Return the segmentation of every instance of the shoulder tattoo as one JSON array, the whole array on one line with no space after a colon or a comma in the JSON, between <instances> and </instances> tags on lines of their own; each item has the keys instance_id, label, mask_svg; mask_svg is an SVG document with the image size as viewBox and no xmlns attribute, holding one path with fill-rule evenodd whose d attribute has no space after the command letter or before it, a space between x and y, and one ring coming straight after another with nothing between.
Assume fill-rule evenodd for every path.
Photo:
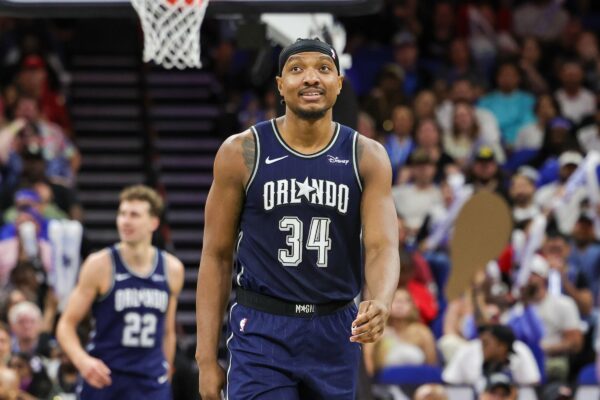
<instances>
[{"instance_id":1,"label":"shoulder tattoo","mask_svg":"<svg viewBox=\"0 0 600 400\"><path fill-rule=\"evenodd\" d=\"M242 142L242 151L245 165L249 173L252 173L254 167L256 155L256 145L253 134L245 136Z\"/></svg>"}]
</instances>

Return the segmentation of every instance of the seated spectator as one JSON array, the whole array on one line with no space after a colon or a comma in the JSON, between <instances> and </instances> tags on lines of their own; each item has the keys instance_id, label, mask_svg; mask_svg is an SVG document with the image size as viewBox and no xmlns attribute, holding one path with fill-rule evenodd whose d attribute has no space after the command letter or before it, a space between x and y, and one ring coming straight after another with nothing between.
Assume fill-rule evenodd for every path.
<instances>
[{"instance_id":1,"label":"seated spectator","mask_svg":"<svg viewBox=\"0 0 600 400\"><path fill-rule=\"evenodd\" d=\"M402 93L407 98L413 98L418 91L429 87L432 82L432 77L428 70L422 65L422 61L419 58L419 49L417 45L416 37L410 32L404 31L396 34L392 39L393 53L393 57L396 64L400 67L403 72Z\"/></svg>"},{"instance_id":2,"label":"seated spectator","mask_svg":"<svg viewBox=\"0 0 600 400\"><path fill-rule=\"evenodd\" d=\"M25 353L32 356L36 355L40 355L48 357L50 353L50 334L51 330L47 330L48 326L43 326L42 314L38 306L30 301L25 301L17 304L10 309L9 314L9 321L13 339L13 344L12 353Z\"/></svg>"},{"instance_id":3,"label":"seated spectator","mask_svg":"<svg viewBox=\"0 0 600 400\"><path fill-rule=\"evenodd\" d=\"M568 13L551 0L536 0L534 1L526 1L516 8L514 16L513 28L516 34L522 37L529 36L533 36L544 42L557 41L568 23L569 17Z\"/></svg>"},{"instance_id":4,"label":"seated spectator","mask_svg":"<svg viewBox=\"0 0 600 400\"><path fill-rule=\"evenodd\" d=\"M568 263L572 266L574 270L579 271L583 274L592 291L595 308L599 306L600 286L600 272L597 267L600 266L600 244L598 244L594 229L593 220L583 212L577 219L572 232L572 239L568 259Z\"/></svg>"},{"instance_id":5,"label":"seated spectator","mask_svg":"<svg viewBox=\"0 0 600 400\"><path fill-rule=\"evenodd\" d=\"M435 183L440 183L449 175L453 173L458 173L459 169L452 158L444 150L441 142L442 132L441 128L433 118L422 119L417 122L415 133L415 147L425 151L435 163L436 172L434 178ZM408 178L404 179L401 171L399 178L404 182L408 181Z\"/></svg>"},{"instance_id":6,"label":"seated spectator","mask_svg":"<svg viewBox=\"0 0 600 400\"><path fill-rule=\"evenodd\" d=\"M403 266L403 274L399 277L398 287L405 289L409 292L413 303L417 309L422 323L429 324L437 317L439 309L436 299L437 287L432 281L431 274L429 266L422 256L417 252L410 253L404 249L400 247L400 261Z\"/></svg>"},{"instance_id":7,"label":"seated spectator","mask_svg":"<svg viewBox=\"0 0 600 400\"><path fill-rule=\"evenodd\" d=\"M414 141L412 137L414 126L414 116L412 110L406 106L399 105L393 108L391 117L392 123L392 132L385 137L384 146L387 152L391 162L393 175L393 182L396 182L399 170L403 166L407 163L410 155L414 148Z\"/></svg>"},{"instance_id":8,"label":"seated spectator","mask_svg":"<svg viewBox=\"0 0 600 400\"><path fill-rule=\"evenodd\" d=\"M29 207L20 210L14 223L3 226L0 230L0 262L0 287L6 285L11 271L15 268L20 261L30 260L40 266L46 274L51 273L52 269L51 265L52 251L50 243L47 236L46 227L47 223L35 209Z\"/></svg>"},{"instance_id":9,"label":"seated spectator","mask_svg":"<svg viewBox=\"0 0 600 400\"><path fill-rule=\"evenodd\" d=\"M448 400L448 396L446 390L443 385L437 384L424 384L419 387L415 392L413 400Z\"/></svg>"},{"instance_id":10,"label":"seated spectator","mask_svg":"<svg viewBox=\"0 0 600 400\"><path fill-rule=\"evenodd\" d=\"M540 180L539 184L544 184L557 179L557 173L551 169L556 168L556 162L561 154L566 151L579 151L579 148L576 137L573 131L573 125L571 121L563 117L558 116L549 120L544 131L544 135L541 147L534 158L530 161L530 165L537 168L542 175L551 175L548 177Z\"/></svg>"},{"instance_id":11,"label":"seated spectator","mask_svg":"<svg viewBox=\"0 0 600 400\"><path fill-rule=\"evenodd\" d=\"M487 190L496 193L505 199L509 199L504 175L499 165L494 149L486 145L481 145L476 151L474 155L474 159L467 173L467 183L473 186L475 191L482 190Z\"/></svg>"},{"instance_id":12,"label":"seated spectator","mask_svg":"<svg viewBox=\"0 0 600 400\"><path fill-rule=\"evenodd\" d=\"M583 87L584 73L582 66L576 60L571 60L563 63L560 69L560 75L561 87L555 93L555 97L560 105L561 113L576 124L580 123L584 117L594 115L596 111L596 99L594 94L588 89Z\"/></svg>"},{"instance_id":13,"label":"seated spectator","mask_svg":"<svg viewBox=\"0 0 600 400\"><path fill-rule=\"evenodd\" d=\"M365 363L368 372L372 375L384 367L403 365L420 365L424 364L435 365L437 360L433 336L429 328L419 321L419 315L408 291L404 289L398 289L394 296L387 325L381 338L377 343L365 345Z\"/></svg>"},{"instance_id":14,"label":"seated spectator","mask_svg":"<svg viewBox=\"0 0 600 400\"><path fill-rule=\"evenodd\" d=\"M512 178L509 190L509 194L512 206L512 214L514 221L518 223L532 219L541 213L541 209L534 202L534 196L536 189L536 182L538 178L538 174L536 170L530 167L521 167Z\"/></svg>"},{"instance_id":15,"label":"seated spectator","mask_svg":"<svg viewBox=\"0 0 600 400\"><path fill-rule=\"evenodd\" d=\"M435 113L437 100L435 94L432 90L422 90L418 92L413 102L414 113L415 119L418 122L425 119L435 119Z\"/></svg>"},{"instance_id":16,"label":"seated spectator","mask_svg":"<svg viewBox=\"0 0 600 400\"><path fill-rule=\"evenodd\" d=\"M393 108L404 103L404 97L402 89L404 77L402 69L397 64L385 64L381 69L378 74L376 86L371 90L364 102L363 108L376 122L376 130L389 131L393 128L391 119Z\"/></svg>"},{"instance_id":17,"label":"seated spectator","mask_svg":"<svg viewBox=\"0 0 600 400\"><path fill-rule=\"evenodd\" d=\"M501 325L493 324L480 327L478 338L471 341L465 346L460 349L443 371L442 378L446 383L460 385L471 385L480 391L485 385L485 381L497 373L510 374L517 385L534 385L540 382L540 374L533 355L527 345L517 340L509 327Z\"/></svg>"},{"instance_id":18,"label":"seated spectator","mask_svg":"<svg viewBox=\"0 0 600 400\"><path fill-rule=\"evenodd\" d=\"M509 375L501 373L495 373L486 380L485 388L479 397L479 400L516 400L518 396L518 390L513 380Z\"/></svg>"},{"instance_id":19,"label":"seated spectator","mask_svg":"<svg viewBox=\"0 0 600 400\"><path fill-rule=\"evenodd\" d=\"M534 108L535 116L536 120L524 126L519 130L513 150L534 149L541 149L544 136L544 132L549 121L556 117L559 111L559 106L555 99L550 94L541 94L536 100Z\"/></svg>"},{"instance_id":20,"label":"seated spectator","mask_svg":"<svg viewBox=\"0 0 600 400\"><path fill-rule=\"evenodd\" d=\"M600 108L596 113L591 123L584 126L577 131L577 138L582 150L586 153L593 150L600 152Z\"/></svg>"},{"instance_id":21,"label":"seated spectator","mask_svg":"<svg viewBox=\"0 0 600 400\"><path fill-rule=\"evenodd\" d=\"M442 68L441 74L440 74L447 83L451 84L458 79L467 79L473 82L477 82L482 85L486 86L486 80L484 75L475 64L471 56L471 53L468 42L463 38L459 37L455 37L449 45L448 62L446 66Z\"/></svg>"},{"instance_id":22,"label":"seated spectator","mask_svg":"<svg viewBox=\"0 0 600 400\"><path fill-rule=\"evenodd\" d=\"M514 146L519 130L529 123L534 121L533 108L535 101L534 97L529 93L519 89L520 79L519 71L516 65L510 61L499 64L496 75L498 89L482 97L479 102L480 106L486 108L492 112L498 121L500 127L503 143L510 148Z\"/></svg>"},{"instance_id":23,"label":"seated spectator","mask_svg":"<svg viewBox=\"0 0 600 400\"><path fill-rule=\"evenodd\" d=\"M68 215L53 202L51 190L49 186L43 183L39 183L39 191L35 189L21 189L15 192L14 205L5 211L3 218L5 223L11 223L15 221L20 209L31 207L35 209L46 219L67 219ZM41 196L39 192L43 193L44 197Z\"/></svg>"},{"instance_id":24,"label":"seated spectator","mask_svg":"<svg viewBox=\"0 0 600 400\"><path fill-rule=\"evenodd\" d=\"M583 200L587 198L587 190L583 187L577 187L569 197L566 202L556 209L555 204L558 199L562 198L565 190L565 186L569 178L575 171L579 165L583 160L582 156L577 152L571 151L564 151L558 159L559 170L558 175L558 181L545 184L538 189L534 197L535 203L545 212L552 213L557 224L558 229L562 234L569 235L573 229L581 212L581 204Z\"/></svg>"},{"instance_id":25,"label":"seated spectator","mask_svg":"<svg viewBox=\"0 0 600 400\"><path fill-rule=\"evenodd\" d=\"M20 353L20 352L13 355L9 363L10 367L16 370L19 376L21 390L30 394L34 399L47 398L50 396L52 389L52 384L49 378L42 362L38 357L25 353Z\"/></svg>"},{"instance_id":26,"label":"seated spectator","mask_svg":"<svg viewBox=\"0 0 600 400\"><path fill-rule=\"evenodd\" d=\"M412 182L394 187L392 192L397 213L401 215L404 219L410 236L414 236L422 225L426 216L433 207L441 205L443 202L442 194L438 186L433 181L435 173L435 161L431 159L428 153L418 148L410 157L410 174L412 178Z\"/></svg>"},{"instance_id":27,"label":"seated spectator","mask_svg":"<svg viewBox=\"0 0 600 400\"><path fill-rule=\"evenodd\" d=\"M469 163L478 146L486 145L492 148L496 156L497 161L501 163L504 162L505 156L499 141L492 141L486 140L483 136L483 132L477 121L474 108L471 104L464 102L455 102L454 109L453 121L451 129L445 132L443 137L444 149L457 163L461 167L465 168Z\"/></svg>"},{"instance_id":28,"label":"seated spectator","mask_svg":"<svg viewBox=\"0 0 600 400\"><path fill-rule=\"evenodd\" d=\"M568 357L579 352L583 343L580 318L576 303L572 298L561 294L552 294L548 289L548 280L550 269L549 265L543 257L536 255L528 265L530 273L527 283L522 289L521 300L513 307L512 314L521 316L531 306L535 314L540 318L542 326L542 337L540 346L545 356L545 374L548 380L566 381L569 371ZM539 331L539 327L529 327L523 326L532 322L526 318L521 318L516 329L529 332ZM535 338L527 341L534 343Z\"/></svg>"},{"instance_id":29,"label":"seated spectator","mask_svg":"<svg viewBox=\"0 0 600 400\"><path fill-rule=\"evenodd\" d=\"M598 93L600 90L600 53L597 36L591 31L585 31L578 35L576 49L578 59L584 70L584 84L594 93Z\"/></svg>"},{"instance_id":30,"label":"seated spectator","mask_svg":"<svg viewBox=\"0 0 600 400\"><path fill-rule=\"evenodd\" d=\"M519 66L524 75L523 76L523 88L537 95L548 92L548 83L543 73L542 72L544 59L539 41L534 36L528 36L522 39L521 53L519 62Z\"/></svg>"}]
</instances>

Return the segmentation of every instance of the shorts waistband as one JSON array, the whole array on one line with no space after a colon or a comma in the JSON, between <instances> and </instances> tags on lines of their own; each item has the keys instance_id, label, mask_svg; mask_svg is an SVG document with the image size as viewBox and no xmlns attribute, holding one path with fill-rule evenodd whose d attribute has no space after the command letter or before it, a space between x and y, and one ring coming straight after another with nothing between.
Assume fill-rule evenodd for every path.
<instances>
[{"instance_id":1,"label":"shorts waistband","mask_svg":"<svg viewBox=\"0 0 600 400\"><path fill-rule=\"evenodd\" d=\"M309 317L326 315L334 313L351 305L354 301L339 301L321 304L303 303L298 303L290 302L269 296L246 290L240 287L236 288L237 303L244 306L268 313L278 315L309 318Z\"/></svg>"}]
</instances>

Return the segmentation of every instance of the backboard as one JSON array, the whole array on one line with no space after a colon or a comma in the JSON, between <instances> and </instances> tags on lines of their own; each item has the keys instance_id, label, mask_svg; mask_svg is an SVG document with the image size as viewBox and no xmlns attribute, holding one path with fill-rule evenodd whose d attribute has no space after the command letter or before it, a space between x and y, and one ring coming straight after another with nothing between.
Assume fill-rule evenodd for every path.
<instances>
[{"instance_id":1,"label":"backboard","mask_svg":"<svg viewBox=\"0 0 600 400\"><path fill-rule=\"evenodd\" d=\"M255 15L265 13L330 13L334 15L363 15L377 12L383 4L383 0L211 0L207 11L208 15L215 16L222 14ZM32 18L33 17L79 17L124 16L133 15L133 11L129 0L0 0L0 15L5 15Z\"/></svg>"}]
</instances>

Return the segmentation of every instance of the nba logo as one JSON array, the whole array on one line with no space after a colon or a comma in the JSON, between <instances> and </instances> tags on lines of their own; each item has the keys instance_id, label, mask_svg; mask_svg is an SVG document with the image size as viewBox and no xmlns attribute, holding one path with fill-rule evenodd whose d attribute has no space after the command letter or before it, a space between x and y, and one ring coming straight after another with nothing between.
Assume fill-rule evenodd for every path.
<instances>
[{"instance_id":1,"label":"nba logo","mask_svg":"<svg viewBox=\"0 0 600 400\"><path fill-rule=\"evenodd\" d=\"M244 328L245 328L247 322L247 318L243 318L240 322L240 332L244 332Z\"/></svg>"}]
</instances>

